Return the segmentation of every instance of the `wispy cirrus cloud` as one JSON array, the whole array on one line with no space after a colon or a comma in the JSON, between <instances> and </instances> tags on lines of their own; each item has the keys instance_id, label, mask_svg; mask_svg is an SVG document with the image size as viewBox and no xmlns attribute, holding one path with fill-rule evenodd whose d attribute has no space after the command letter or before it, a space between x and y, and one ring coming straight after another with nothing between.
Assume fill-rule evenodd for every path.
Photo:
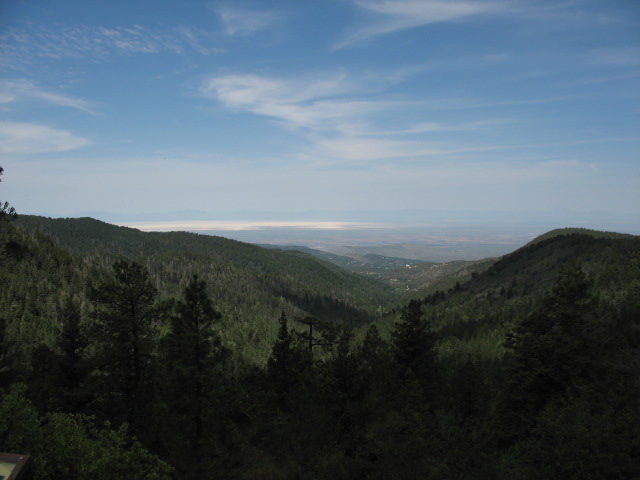
<instances>
[{"instance_id":1,"label":"wispy cirrus cloud","mask_svg":"<svg viewBox=\"0 0 640 480\"><path fill-rule=\"evenodd\" d=\"M433 160L440 161L454 157L464 157L465 155L483 152L496 152L504 150L518 149L523 147L506 143L488 144L481 145L468 143L464 144L448 141L431 141L423 139L381 138L369 134L358 136L345 136L334 138L315 136L306 156L310 162L325 166L340 163L345 163L359 164L371 162L393 163L398 160L414 161Z\"/></svg>"},{"instance_id":2,"label":"wispy cirrus cloud","mask_svg":"<svg viewBox=\"0 0 640 480\"><path fill-rule=\"evenodd\" d=\"M513 119L506 120L498 119L489 119L480 121L456 123L421 122L409 125L408 127L400 130L388 130L373 132L378 136L393 136L432 133L463 132L480 131L502 125L508 123L512 124L518 121Z\"/></svg>"},{"instance_id":3,"label":"wispy cirrus cloud","mask_svg":"<svg viewBox=\"0 0 640 480\"><path fill-rule=\"evenodd\" d=\"M388 108L388 104L383 100L373 100L358 97L359 84L342 74L336 74L313 79L305 78L283 80L253 75L231 75L207 78L201 85L200 94L208 98L215 99L229 109L249 112L285 122L289 127L316 130L342 130L367 115Z\"/></svg>"},{"instance_id":4,"label":"wispy cirrus cloud","mask_svg":"<svg viewBox=\"0 0 640 480\"><path fill-rule=\"evenodd\" d=\"M32 99L58 106L72 108L87 113L94 113L90 103L86 100L50 91L42 88L30 80L22 79L0 79L0 104L7 104L26 99Z\"/></svg>"},{"instance_id":5,"label":"wispy cirrus cloud","mask_svg":"<svg viewBox=\"0 0 640 480\"><path fill-rule=\"evenodd\" d=\"M0 122L0 153L7 154L30 154L60 152L72 150L89 144L90 143L87 139L74 135L68 131L51 128L47 126L38 124L13 122Z\"/></svg>"},{"instance_id":6,"label":"wispy cirrus cloud","mask_svg":"<svg viewBox=\"0 0 640 480\"><path fill-rule=\"evenodd\" d=\"M603 67L636 67L640 66L640 48L636 47L621 47L623 48L609 49L598 49L590 51L588 55L587 63L591 65Z\"/></svg>"},{"instance_id":7,"label":"wispy cirrus cloud","mask_svg":"<svg viewBox=\"0 0 640 480\"><path fill-rule=\"evenodd\" d=\"M247 112L279 121L287 128L299 131L308 144L307 148L298 154L298 158L317 164L372 161L388 158L411 157L426 153L433 154L433 150L421 143L392 138L371 138L375 133L371 124L386 112L400 109L405 105L403 101L385 99L383 95L369 96L362 81L339 73L300 78L278 79L252 75L235 75L211 77L203 82L200 89L200 95L219 101L226 108L240 112Z\"/></svg>"},{"instance_id":8,"label":"wispy cirrus cloud","mask_svg":"<svg viewBox=\"0 0 640 480\"><path fill-rule=\"evenodd\" d=\"M358 28L346 36L342 41L334 46L338 49L367 40L374 37L402 30L445 21L452 21L467 17L490 13L498 13L509 10L511 6L511 2L496 0L476 0L472 1L446 0L354 0L355 4L364 11L374 16L368 24Z\"/></svg>"},{"instance_id":9,"label":"wispy cirrus cloud","mask_svg":"<svg viewBox=\"0 0 640 480\"><path fill-rule=\"evenodd\" d=\"M571 28L590 28L594 25L607 25L629 21L620 15L613 15L588 7L595 2L588 0L539 0L535 2L524 0L350 0L364 14L360 26L352 29L333 47L338 49L353 45L382 35L441 22L453 22L488 16L508 16L535 22L536 29L552 30Z\"/></svg>"},{"instance_id":10,"label":"wispy cirrus cloud","mask_svg":"<svg viewBox=\"0 0 640 480\"><path fill-rule=\"evenodd\" d=\"M223 48L217 46L217 41L214 33L194 26L181 25L175 28L178 43L183 45L182 49L190 48L203 55L210 55L224 52Z\"/></svg>"},{"instance_id":11,"label":"wispy cirrus cloud","mask_svg":"<svg viewBox=\"0 0 640 480\"><path fill-rule=\"evenodd\" d=\"M504 118L488 117L484 110L505 110L521 106L570 101L573 96L492 100L461 98L437 99L414 99L410 102L386 93L387 79L372 82L371 78L351 76L342 72L285 79L255 75L237 75L211 76L200 84L199 95L219 102L224 108L241 113L249 113L277 121L287 128L298 132L306 146L294 155L296 160L319 166L395 162L431 162L467 158L471 155L567 146L581 140L575 139L557 144L543 140L524 143L514 142L505 132L521 121L513 121L509 113L498 114ZM589 142L602 142L606 140L590 138ZM391 127L387 118L394 119Z\"/></svg>"},{"instance_id":12,"label":"wispy cirrus cloud","mask_svg":"<svg viewBox=\"0 0 640 480\"><path fill-rule=\"evenodd\" d=\"M468 140L461 143L460 138L452 139L451 135L462 132L478 132L501 128L510 121L501 119L461 120L456 122L408 121L412 109L424 118L429 118L429 111L490 108L497 106L495 102L471 104L468 99L430 100L406 102L397 97L386 96L383 92L366 90L370 79L363 80L340 73L301 78L280 79L254 75L233 75L209 77L201 83L199 93L204 97L215 100L228 109L273 119L290 129L300 131L308 146L296 155L298 159L318 165L390 161L396 159L441 158L478 152L495 151L519 147L500 142L494 145L476 144ZM535 99L531 100L520 100L515 104L557 101L564 99ZM409 116L404 128L398 128L403 122L398 122L397 115ZM395 128L388 128L386 117L396 117ZM498 106L510 106L515 102L497 102Z\"/></svg>"},{"instance_id":13,"label":"wispy cirrus cloud","mask_svg":"<svg viewBox=\"0 0 640 480\"><path fill-rule=\"evenodd\" d=\"M388 88L403 82L410 77L442 68L472 68L489 61L502 62L509 57L501 55L490 56L485 55L477 57L465 57L453 66L449 61L443 66L439 64L427 64L405 69L400 68L390 72L368 73L364 75L350 75L344 72L315 73L311 75L283 78L246 74L237 74L207 77L199 86L198 94L216 100L229 109L249 112L287 122L294 127L318 128L342 130L350 125L359 125L362 119L394 109L408 110L419 105L424 109L441 110L477 109L551 103L576 99L575 95L554 96L534 98L498 99L482 99L465 97L439 98L413 98L409 100L386 94ZM449 125L446 129L467 129L468 125L462 127ZM485 60L489 57L494 60Z\"/></svg>"},{"instance_id":14,"label":"wispy cirrus cloud","mask_svg":"<svg viewBox=\"0 0 640 480\"><path fill-rule=\"evenodd\" d=\"M249 36L261 31L271 28L279 22L280 18L276 13L268 11L257 11L224 7L226 8L220 8L217 12L222 22L225 34L232 36Z\"/></svg>"},{"instance_id":15,"label":"wispy cirrus cloud","mask_svg":"<svg viewBox=\"0 0 640 480\"><path fill-rule=\"evenodd\" d=\"M125 55L171 53L179 54L190 50L209 55L222 51L215 43L214 35L199 28L188 26L180 26L162 29L138 25L119 26L110 28L97 25L82 24L62 26L51 26L39 23L30 24L9 28L0 34L0 45L2 52L0 56L0 63L7 67L17 68L21 65L33 63L36 59L88 59L92 61L104 61L115 55Z\"/></svg>"}]
</instances>

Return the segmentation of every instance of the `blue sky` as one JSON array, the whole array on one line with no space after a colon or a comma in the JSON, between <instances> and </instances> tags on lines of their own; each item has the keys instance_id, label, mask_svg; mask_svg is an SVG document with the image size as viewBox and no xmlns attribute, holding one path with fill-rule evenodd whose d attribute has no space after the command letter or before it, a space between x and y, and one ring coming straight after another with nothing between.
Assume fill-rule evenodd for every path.
<instances>
[{"instance_id":1,"label":"blue sky","mask_svg":"<svg viewBox=\"0 0 640 480\"><path fill-rule=\"evenodd\" d=\"M0 163L5 169L0 195L20 212L72 217L90 212L97 216L198 217L198 211L228 219L250 210L255 217L282 216L297 212L321 212L327 221L348 211L352 217L392 217L398 212L449 212L506 212L512 215L561 209L586 215L594 210L640 218L640 2L632 0L459 0L169 1L10 1L0 2Z\"/></svg>"}]
</instances>

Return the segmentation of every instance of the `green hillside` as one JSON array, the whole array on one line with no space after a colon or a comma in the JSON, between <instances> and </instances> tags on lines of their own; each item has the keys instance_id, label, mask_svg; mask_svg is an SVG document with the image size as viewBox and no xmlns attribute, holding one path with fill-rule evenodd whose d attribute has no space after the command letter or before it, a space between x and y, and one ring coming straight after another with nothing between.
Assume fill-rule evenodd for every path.
<instances>
[{"instance_id":1,"label":"green hillside","mask_svg":"<svg viewBox=\"0 0 640 480\"><path fill-rule=\"evenodd\" d=\"M108 269L113 262L121 258L136 260L146 268L159 291L166 297L178 295L194 273L207 282L210 294L225 320L225 339L245 349L247 354L260 362L265 362L277 330L277 319L282 311L295 318L311 315L323 320L355 326L370 323L384 310L393 305L396 298L392 290L383 282L350 273L330 263L319 260L305 253L264 248L224 238L183 232L147 233L134 229L111 225L91 218L69 219L54 219L25 215L18 218L16 226L45 235L79 261L81 266Z\"/></svg>"},{"instance_id":2,"label":"green hillside","mask_svg":"<svg viewBox=\"0 0 640 480\"><path fill-rule=\"evenodd\" d=\"M360 275L300 251L284 251L190 233L146 233L89 219L53 219L25 216L14 222L0 218L0 450L32 455L35 479L105 478L105 467L118 464L114 478L169 479L388 479L563 479L636 478L640 467L640 380L640 237L588 231L556 230L498 259L398 266L399 258L376 256Z\"/></svg>"},{"instance_id":3,"label":"green hillside","mask_svg":"<svg viewBox=\"0 0 640 480\"><path fill-rule=\"evenodd\" d=\"M494 361L504 353L504 338L510 327L524 318L539 306L555 281L568 269L577 267L586 275L602 302L615 302L629 292L640 279L640 237L583 230L567 229L550 232L536 239L525 246L499 259L466 266L444 279L445 283L437 284L423 298L416 293L410 293L411 297L420 299L423 304L428 305L434 328L438 331L441 355L456 357L463 362L469 354ZM440 286L440 290L432 291Z\"/></svg>"},{"instance_id":4,"label":"green hillside","mask_svg":"<svg viewBox=\"0 0 640 480\"><path fill-rule=\"evenodd\" d=\"M620 239L629 239L634 237L634 235L614 232L601 231L583 228L562 228L560 229L554 229L539 236L530 241L526 246L528 246L554 237L561 236L574 235L572 234L584 235L595 238Z\"/></svg>"}]
</instances>

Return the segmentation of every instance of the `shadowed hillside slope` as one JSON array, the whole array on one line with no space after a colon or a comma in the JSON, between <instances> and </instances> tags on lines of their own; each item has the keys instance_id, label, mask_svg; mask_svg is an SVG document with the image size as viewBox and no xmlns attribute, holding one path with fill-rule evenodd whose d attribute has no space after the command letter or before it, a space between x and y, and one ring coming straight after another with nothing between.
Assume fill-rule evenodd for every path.
<instances>
[{"instance_id":1,"label":"shadowed hillside slope","mask_svg":"<svg viewBox=\"0 0 640 480\"><path fill-rule=\"evenodd\" d=\"M128 258L137 261L146 268L159 291L168 296L176 295L195 273L207 283L211 296L226 322L226 335L230 341L244 345L264 362L277 328L277 319L283 310L293 318L312 315L320 319L355 326L369 323L376 318L379 310L383 310L394 302L395 295L385 283L354 274L304 253L263 248L253 245L223 238L184 232L148 233L129 228L111 225L91 218L69 219L54 219L32 216L21 216L16 223L17 228L42 234L82 261L81 265L107 269L119 258Z\"/></svg>"},{"instance_id":2,"label":"shadowed hillside slope","mask_svg":"<svg viewBox=\"0 0 640 480\"><path fill-rule=\"evenodd\" d=\"M438 334L441 354L446 356L453 355L460 361L464 361L468 354L494 360L503 354L506 334L510 327L521 320L538 307L554 283L566 269L578 268L583 271L601 301L615 303L633 289L640 280L640 237L583 230L578 233L565 234L563 230L548 233L536 239L525 246L491 263L479 263L475 272L473 265L466 267L466 271L454 272L454 278L446 278L440 290L430 290L426 296L420 296L420 292L413 294L425 307L432 320L432 327ZM381 321L385 330L391 330L390 317Z\"/></svg>"}]
</instances>

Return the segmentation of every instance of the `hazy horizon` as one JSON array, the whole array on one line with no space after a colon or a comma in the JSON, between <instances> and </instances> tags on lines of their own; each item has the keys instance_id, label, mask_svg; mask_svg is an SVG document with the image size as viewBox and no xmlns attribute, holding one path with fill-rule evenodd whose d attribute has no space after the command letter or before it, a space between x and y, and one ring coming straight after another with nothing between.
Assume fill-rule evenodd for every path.
<instances>
[{"instance_id":1,"label":"hazy horizon","mask_svg":"<svg viewBox=\"0 0 640 480\"><path fill-rule=\"evenodd\" d=\"M260 245L289 246L301 246L343 255L345 248L355 247L362 248L414 245L404 257L432 261L468 260L500 256L513 251L540 235L557 228L582 228L640 235L640 223L637 216L612 216L603 211L588 215L559 210L553 212L530 212L526 215L512 212L493 212L482 215L478 212L441 212L409 211L387 212L294 212L287 213L263 212L166 212L162 214L117 214L101 212L83 212L73 217L90 217L113 224L151 232L183 231L218 236ZM398 256L398 249L389 249L385 255Z\"/></svg>"}]
</instances>

